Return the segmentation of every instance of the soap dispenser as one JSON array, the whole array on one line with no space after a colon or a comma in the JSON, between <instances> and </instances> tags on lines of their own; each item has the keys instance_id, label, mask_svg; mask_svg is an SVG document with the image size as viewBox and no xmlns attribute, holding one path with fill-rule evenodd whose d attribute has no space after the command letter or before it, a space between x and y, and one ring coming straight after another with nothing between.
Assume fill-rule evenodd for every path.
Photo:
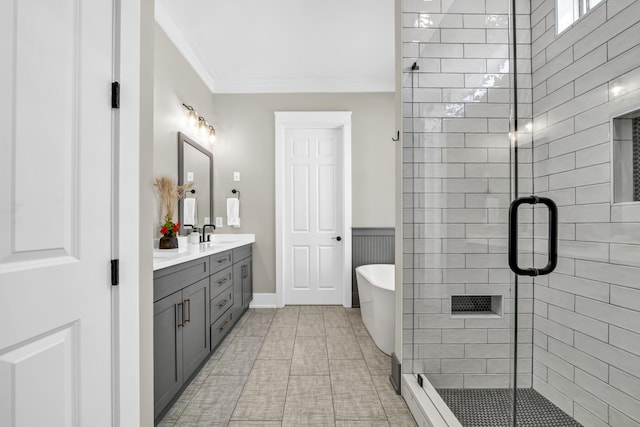
<instances>
[{"instance_id":1,"label":"soap dispenser","mask_svg":"<svg viewBox=\"0 0 640 427\"><path fill-rule=\"evenodd\" d=\"M194 227L193 231L189 234L188 239L189 237L189 243L192 244L199 244L200 242L200 234L197 228Z\"/></svg>"}]
</instances>

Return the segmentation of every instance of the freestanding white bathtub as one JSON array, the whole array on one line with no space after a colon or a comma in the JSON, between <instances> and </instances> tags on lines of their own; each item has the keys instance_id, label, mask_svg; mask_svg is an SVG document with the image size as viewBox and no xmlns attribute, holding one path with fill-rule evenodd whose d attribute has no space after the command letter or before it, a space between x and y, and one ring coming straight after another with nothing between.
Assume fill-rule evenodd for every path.
<instances>
[{"instance_id":1,"label":"freestanding white bathtub","mask_svg":"<svg viewBox=\"0 0 640 427\"><path fill-rule=\"evenodd\" d=\"M362 320L373 340L380 350L389 355L394 351L395 314L395 266L391 264L372 264L370 265L363 265L356 268L356 273Z\"/></svg>"}]
</instances>

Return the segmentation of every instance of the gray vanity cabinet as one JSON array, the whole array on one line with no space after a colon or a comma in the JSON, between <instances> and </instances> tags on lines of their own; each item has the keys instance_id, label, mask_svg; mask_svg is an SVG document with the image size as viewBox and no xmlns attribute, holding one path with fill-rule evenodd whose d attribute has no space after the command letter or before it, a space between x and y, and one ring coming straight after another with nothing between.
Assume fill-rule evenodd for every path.
<instances>
[{"instance_id":1,"label":"gray vanity cabinet","mask_svg":"<svg viewBox=\"0 0 640 427\"><path fill-rule=\"evenodd\" d=\"M158 415L172 399L181 388L183 384L183 352L175 350L181 348L182 334L182 327L177 325L181 324L182 310L182 293L179 291L154 303L154 418Z\"/></svg>"},{"instance_id":2,"label":"gray vanity cabinet","mask_svg":"<svg viewBox=\"0 0 640 427\"><path fill-rule=\"evenodd\" d=\"M243 299L243 306L244 310L248 310L250 303L253 299L252 262L252 256L243 260L240 269L242 275Z\"/></svg>"},{"instance_id":3,"label":"gray vanity cabinet","mask_svg":"<svg viewBox=\"0 0 640 427\"><path fill-rule=\"evenodd\" d=\"M154 417L158 416L172 400L189 378L206 358L210 351L209 316L209 262L208 258L195 260L160 270L154 272Z\"/></svg>"},{"instance_id":4,"label":"gray vanity cabinet","mask_svg":"<svg viewBox=\"0 0 640 427\"><path fill-rule=\"evenodd\" d=\"M234 299L233 277L232 256L232 251L231 250L211 256L210 261L214 273L210 277L210 319L211 323L210 332L210 341L211 351L213 351L231 329L233 325L234 313L233 309Z\"/></svg>"},{"instance_id":5,"label":"gray vanity cabinet","mask_svg":"<svg viewBox=\"0 0 640 427\"><path fill-rule=\"evenodd\" d=\"M252 248L250 244L233 250L233 271L234 303L233 310L236 321L249 307L250 302L253 298L252 269Z\"/></svg>"},{"instance_id":6,"label":"gray vanity cabinet","mask_svg":"<svg viewBox=\"0 0 640 427\"><path fill-rule=\"evenodd\" d=\"M184 320L182 347L184 374L184 378L187 379L192 375L208 355L210 350L209 317L209 279L204 279L183 289L182 293L185 315Z\"/></svg>"},{"instance_id":7,"label":"gray vanity cabinet","mask_svg":"<svg viewBox=\"0 0 640 427\"><path fill-rule=\"evenodd\" d=\"M240 263L235 263L233 266L233 298L232 317L234 322L238 321L243 312L243 293L242 272L240 267Z\"/></svg>"},{"instance_id":8,"label":"gray vanity cabinet","mask_svg":"<svg viewBox=\"0 0 640 427\"><path fill-rule=\"evenodd\" d=\"M205 278L154 303L154 387L155 417L159 414L206 358L210 350L209 317L209 279Z\"/></svg>"},{"instance_id":9,"label":"gray vanity cabinet","mask_svg":"<svg viewBox=\"0 0 640 427\"><path fill-rule=\"evenodd\" d=\"M252 278L252 245L246 245L241 247L154 271L154 418L158 419L206 359L233 327L247 309L253 297Z\"/></svg>"}]
</instances>

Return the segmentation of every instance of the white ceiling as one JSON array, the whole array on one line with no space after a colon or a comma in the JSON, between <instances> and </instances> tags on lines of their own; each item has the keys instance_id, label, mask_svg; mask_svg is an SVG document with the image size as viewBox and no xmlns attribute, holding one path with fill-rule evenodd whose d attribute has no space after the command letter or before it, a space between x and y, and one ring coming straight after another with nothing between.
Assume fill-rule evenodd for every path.
<instances>
[{"instance_id":1,"label":"white ceiling","mask_svg":"<svg viewBox=\"0 0 640 427\"><path fill-rule=\"evenodd\" d=\"M156 20L214 93L365 92L393 92L395 83L394 68L394 0L156 0Z\"/></svg>"}]
</instances>

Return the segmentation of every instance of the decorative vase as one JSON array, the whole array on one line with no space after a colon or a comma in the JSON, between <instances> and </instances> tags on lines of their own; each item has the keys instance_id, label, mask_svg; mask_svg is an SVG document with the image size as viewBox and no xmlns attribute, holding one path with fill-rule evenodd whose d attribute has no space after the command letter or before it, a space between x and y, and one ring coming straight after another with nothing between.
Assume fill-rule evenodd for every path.
<instances>
[{"instance_id":1,"label":"decorative vase","mask_svg":"<svg viewBox=\"0 0 640 427\"><path fill-rule=\"evenodd\" d=\"M178 248L178 240L176 236L172 236L165 234L159 241L159 249L174 249Z\"/></svg>"}]
</instances>

